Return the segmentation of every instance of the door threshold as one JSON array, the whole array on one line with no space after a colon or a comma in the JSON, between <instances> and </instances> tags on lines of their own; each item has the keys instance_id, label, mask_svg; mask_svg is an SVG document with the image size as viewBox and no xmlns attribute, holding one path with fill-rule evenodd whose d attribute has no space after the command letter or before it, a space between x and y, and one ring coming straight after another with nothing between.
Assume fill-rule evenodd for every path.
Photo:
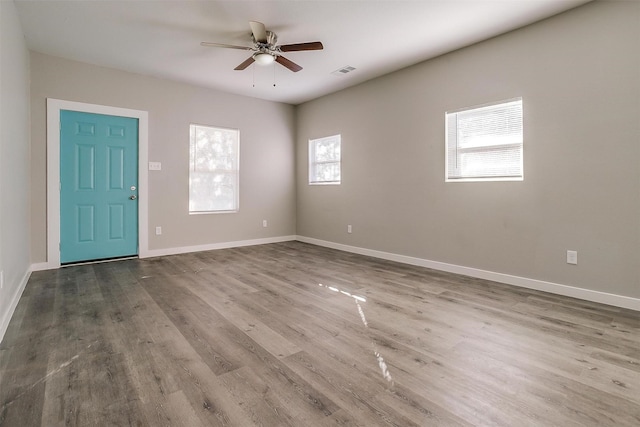
<instances>
[{"instance_id":1,"label":"door threshold","mask_svg":"<svg viewBox=\"0 0 640 427\"><path fill-rule=\"evenodd\" d=\"M93 260L79 261L75 261L67 263L62 263L60 267L68 267L81 265L94 264L111 262L118 261L136 259L140 257L137 255L132 255L130 256L116 257Z\"/></svg>"}]
</instances>

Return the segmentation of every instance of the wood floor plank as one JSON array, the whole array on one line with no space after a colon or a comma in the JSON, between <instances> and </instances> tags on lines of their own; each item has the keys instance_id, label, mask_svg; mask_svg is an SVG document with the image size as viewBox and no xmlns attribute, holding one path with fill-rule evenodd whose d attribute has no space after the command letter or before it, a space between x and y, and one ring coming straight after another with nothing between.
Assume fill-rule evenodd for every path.
<instances>
[{"instance_id":1,"label":"wood floor plank","mask_svg":"<svg viewBox=\"0 0 640 427\"><path fill-rule=\"evenodd\" d=\"M89 301L85 302L78 297L78 289L82 287L85 297L95 281L92 268L86 265L78 268L75 276L63 276L56 289L54 312L55 336L52 342L65 343L60 346L55 346L49 351L48 372L54 374L49 376L46 385L43 418L59 425L80 425L84 422L96 422L84 417L91 412L85 412L83 406L90 403L92 392L95 386L93 379L103 375L105 371L101 369L88 375L87 371L92 368L93 362L97 355L113 353L106 340L99 338L101 318L90 316L84 319L82 315L89 310ZM94 352L97 347L99 353Z\"/></svg>"},{"instance_id":2,"label":"wood floor plank","mask_svg":"<svg viewBox=\"0 0 640 427\"><path fill-rule=\"evenodd\" d=\"M298 242L282 243L79 266L32 273L0 348L0 426L8 426L280 426L640 426L640 313L633 311L454 274L381 260Z\"/></svg>"},{"instance_id":3,"label":"wood floor plank","mask_svg":"<svg viewBox=\"0 0 640 427\"><path fill-rule=\"evenodd\" d=\"M138 356L130 365L140 398L144 402L143 410L149 425L181 425L182 421L171 409L172 401L182 392L192 408L182 408L190 415L195 414L203 425L218 425L223 426L250 425L242 412L240 407L223 393L222 385L217 381L209 368L189 345L185 338L134 276L125 270L116 273L119 279L115 284L124 283L124 287L108 286L104 292L112 294L121 301L113 307L125 308L125 317L132 319L128 324L135 326L137 333L131 334L125 332L121 333L135 350L130 352ZM154 280L170 280L170 276L158 276ZM151 279L147 277L143 282Z\"/></svg>"},{"instance_id":4,"label":"wood floor plank","mask_svg":"<svg viewBox=\"0 0 640 427\"><path fill-rule=\"evenodd\" d=\"M286 402L282 402L276 392L255 372L249 366L221 375L219 379L233 398L238 402L254 425L270 425L295 426L296 422L291 414L286 408Z\"/></svg>"},{"instance_id":5,"label":"wood floor plank","mask_svg":"<svg viewBox=\"0 0 640 427\"><path fill-rule=\"evenodd\" d=\"M277 357L285 357L296 352L300 351L300 348L286 339L263 323L259 318L252 315L238 306L231 297L219 294L205 276L198 274L196 278L192 281L187 280L182 282L185 286L210 306L216 310L232 324L240 329L273 355Z\"/></svg>"},{"instance_id":6,"label":"wood floor plank","mask_svg":"<svg viewBox=\"0 0 640 427\"><path fill-rule=\"evenodd\" d=\"M248 336L184 287L180 291L169 284L162 289L155 288L155 295L163 295L155 301L162 307L190 344L209 366L214 375L230 372L241 366L251 366L260 376L268 378L271 384L280 394L289 397L290 405L289 410L295 410L295 416L306 414L304 408L313 415L316 411L324 415L330 415L336 408L334 403L314 390L292 371ZM221 372L216 369L216 360L233 361ZM213 328L216 332L215 337L207 338L206 328ZM194 317L194 313L200 313Z\"/></svg>"},{"instance_id":7,"label":"wood floor plank","mask_svg":"<svg viewBox=\"0 0 640 427\"><path fill-rule=\"evenodd\" d=\"M345 370L337 370L324 363L320 359L303 351L287 357L288 364L301 375L308 379L326 394L341 402L342 407L357 418L361 425L373 426L382 425L400 425L404 426L415 425L444 425L448 426L469 425L436 405L399 387L389 388L383 391L372 382L368 387L363 385L369 380L366 376L358 375L357 371L347 369L346 373L352 375L345 375ZM361 385L357 389L354 384Z\"/></svg>"},{"instance_id":8,"label":"wood floor plank","mask_svg":"<svg viewBox=\"0 0 640 427\"><path fill-rule=\"evenodd\" d=\"M7 339L3 341L2 370L0 374L0 425L26 425L39 426L41 422L49 354L48 350L55 344L53 338L55 334L52 330L54 323L54 308L56 287L55 278L49 279L40 273L33 281L39 292L29 292L26 297L19 302L16 311L20 317L14 326L13 319L9 326ZM25 305L24 309L19 305Z\"/></svg>"}]
</instances>

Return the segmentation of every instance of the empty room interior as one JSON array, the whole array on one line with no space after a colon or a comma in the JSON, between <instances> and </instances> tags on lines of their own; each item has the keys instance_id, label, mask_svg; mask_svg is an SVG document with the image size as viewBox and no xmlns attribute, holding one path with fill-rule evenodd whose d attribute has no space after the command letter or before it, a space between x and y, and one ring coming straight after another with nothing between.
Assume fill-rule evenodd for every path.
<instances>
[{"instance_id":1,"label":"empty room interior","mask_svg":"<svg viewBox=\"0 0 640 427\"><path fill-rule=\"evenodd\" d=\"M128 426L640 426L640 2L635 0L319 1L49 1L0 0L0 426Z\"/></svg>"}]
</instances>

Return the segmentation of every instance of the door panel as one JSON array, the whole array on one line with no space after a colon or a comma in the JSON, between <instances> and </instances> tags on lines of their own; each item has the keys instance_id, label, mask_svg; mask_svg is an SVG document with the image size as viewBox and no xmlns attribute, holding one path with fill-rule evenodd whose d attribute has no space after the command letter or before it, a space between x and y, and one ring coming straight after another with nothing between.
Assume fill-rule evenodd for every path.
<instances>
[{"instance_id":1,"label":"door panel","mask_svg":"<svg viewBox=\"0 0 640 427\"><path fill-rule=\"evenodd\" d=\"M77 242L91 242L95 241L95 205L77 205L76 210L77 214L76 218L77 224Z\"/></svg>"},{"instance_id":2,"label":"door panel","mask_svg":"<svg viewBox=\"0 0 640 427\"><path fill-rule=\"evenodd\" d=\"M108 176L109 190L124 190L125 186L124 181L124 167L125 169L124 161L124 147L108 147L108 161L109 163L107 169Z\"/></svg>"},{"instance_id":3,"label":"door panel","mask_svg":"<svg viewBox=\"0 0 640 427\"><path fill-rule=\"evenodd\" d=\"M110 204L109 207L109 240L119 240L124 239L125 235L126 235L124 227L126 222L124 218L125 214L125 208L124 204Z\"/></svg>"},{"instance_id":4,"label":"door panel","mask_svg":"<svg viewBox=\"0 0 640 427\"><path fill-rule=\"evenodd\" d=\"M76 147L75 166L77 174L76 175L76 188L80 190L95 190L95 147L91 145L82 145L78 144Z\"/></svg>"},{"instance_id":5,"label":"door panel","mask_svg":"<svg viewBox=\"0 0 640 427\"><path fill-rule=\"evenodd\" d=\"M138 168L138 119L62 110L61 114L60 171L61 190L60 195L60 260L64 263L136 255L138 251L138 201L129 197L137 195L137 184Z\"/></svg>"}]
</instances>

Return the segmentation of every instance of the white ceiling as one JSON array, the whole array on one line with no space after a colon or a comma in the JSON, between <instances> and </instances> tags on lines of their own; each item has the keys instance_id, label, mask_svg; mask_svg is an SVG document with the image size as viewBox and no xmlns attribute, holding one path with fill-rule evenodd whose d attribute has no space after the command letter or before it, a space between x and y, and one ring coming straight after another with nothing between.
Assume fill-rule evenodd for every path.
<instances>
[{"instance_id":1,"label":"white ceiling","mask_svg":"<svg viewBox=\"0 0 640 427\"><path fill-rule=\"evenodd\" d=\"M168 1L146 0L93 1L15 0L28 47L33 51L132 72L180 81L262 99L298 104L523 26L586 3L591 0L478 0L368 1L364 0L338 1L323 0L309 1ZM249 20L261 21L278 36L279 44L320 41L324 44L324 51L286 52L285 57L305 68L295 74L278 64L263 66L255 64L243 71L234 71L234 67L250 56L250 52L200 46L201 41L251 46ZM355 71L339 77L330 73L345 66L356 67Z\"/></svg>"}]
</instances>

